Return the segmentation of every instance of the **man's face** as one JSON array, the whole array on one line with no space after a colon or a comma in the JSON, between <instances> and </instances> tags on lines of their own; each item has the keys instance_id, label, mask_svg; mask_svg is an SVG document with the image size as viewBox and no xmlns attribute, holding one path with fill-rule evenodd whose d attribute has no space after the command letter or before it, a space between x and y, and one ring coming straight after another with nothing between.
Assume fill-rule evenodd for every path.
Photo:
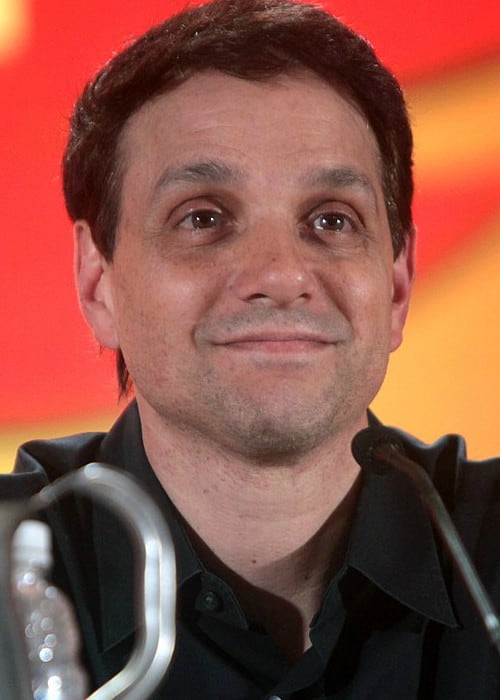
<instances>
[{"instance_id":1,"label":"man's face","mask_svg":"<svg viewBox=\"0 0 500 700\"><path fill-rule=\"evenodd\" d=\"M375 139L363 116L329 86L305 72L257 84L213 72L194 75L179 88L148 103L127 124L120 144L124 175L116 251L111 266L103 262L101 284L109 311L106 322L90 320L101 344L121 348L134 383L141 411L167 427L191 430L214 443L243 455L259 457L297 453L328 443L339 431L359 428L366 422L366 409L383 381L389 352L399 345L408 299L411 273L406 251L394 262L381 182L381 164Z\"/></svg>"}]
</instances>

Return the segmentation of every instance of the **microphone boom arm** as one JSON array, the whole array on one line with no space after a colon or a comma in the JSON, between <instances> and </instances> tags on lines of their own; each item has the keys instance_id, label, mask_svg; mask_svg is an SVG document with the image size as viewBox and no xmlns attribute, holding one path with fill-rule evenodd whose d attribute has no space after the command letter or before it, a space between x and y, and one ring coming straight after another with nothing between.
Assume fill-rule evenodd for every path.
<instances>
[{"instance_id":1,"label":"microphone boom arm","mask_svg":"<svg viewBox=\"0 0 500 700\"><path fill-rule=\"evenodd\" d=\"M452 520L438 492L426 471L417 463L410 459L405 455L397 442L389 438L374 443L370 452L372 459L382 462L406 474L414 483L433 523L449 553L479 614L491 643L500 657L500 621L491 601L464 546Z\"/></svg>"}]
</instances>

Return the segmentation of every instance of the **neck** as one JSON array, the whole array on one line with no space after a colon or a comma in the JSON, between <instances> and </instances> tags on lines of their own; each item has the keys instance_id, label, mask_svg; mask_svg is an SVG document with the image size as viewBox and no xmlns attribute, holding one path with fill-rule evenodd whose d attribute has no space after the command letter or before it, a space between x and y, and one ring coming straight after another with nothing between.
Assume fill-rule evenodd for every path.
<instances>
[{"instance_id":1,"label":"neck","mask_svg":"<svg viewBox=\"0 0 500 700\"><path fill-rule=\"evenodd\" d=\"M229 583L238 596L248 619L262 626L291 660L298 658L309 645L309 624L320 607L326 587L334 574L341 566L343 561L358 489L354 484L340 504L323 520L319 512L310 514L311 518L299 517L278 521L267 520L265 530L273 536L257 540L252 540L253 534L260 535L263 529L258 526L241 527L240 536L231 538L233 545L218 541L210 547L189 524L187 526L198 553L208 567Z\"/></svg>"},{"instance_id":2,"label":"neck","mask_svg":"<svg viewBox=\"0 0 500 700\"><path fill-rule=\"evenodd\" d=\"M207 566L230 583L238 596L248 618L262 624L290 658L298 656L309 644L307 633L311 619L318 609L331 576L342 563L356 499L359 468L350 454L350 438L298 459L290 466L274 463L258 464L233 454L228 454L202 441L195 435L177 434L175 430L169 430L168 440L158 440L159 427L143 419L143 437L147 455L158 478L184 519L198 553Z\"/></svg>"}]
</instances>

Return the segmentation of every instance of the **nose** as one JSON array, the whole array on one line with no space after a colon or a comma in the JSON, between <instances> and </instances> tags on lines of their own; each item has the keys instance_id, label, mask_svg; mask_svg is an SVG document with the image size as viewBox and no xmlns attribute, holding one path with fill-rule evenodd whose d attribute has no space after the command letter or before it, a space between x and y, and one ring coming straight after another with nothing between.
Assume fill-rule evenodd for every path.
<instances>
[{"instance_id":1,"label":"nose","mask_svg":"<svg viewBox=\"0 0 500 700\"><path fill-rule=\"evenodd\" d=\"M244 250L240 250L236 264L237 272L231 283L233 293L242 301L261 306L276 307L299 306L311 300L315 286L315 277L303 245L294 232L267 228L261 235L250 233Z\"/></svg>"}]
</instances>

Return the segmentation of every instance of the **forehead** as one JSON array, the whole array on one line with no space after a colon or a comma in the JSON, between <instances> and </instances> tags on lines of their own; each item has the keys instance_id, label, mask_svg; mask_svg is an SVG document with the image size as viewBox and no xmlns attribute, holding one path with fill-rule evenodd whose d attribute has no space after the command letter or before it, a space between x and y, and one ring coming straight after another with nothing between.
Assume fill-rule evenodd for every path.
<instances>
[{"instance_id":1,"label":"forehead","mask_svg":"<svg viewBox=\"0 0 500 700\"><path fill-rule=\"evenodd\" d=\"M247 81L215 71L208 71L196 74L174 89L153 99L132 115L124 127L119 144L119 153L126 180L151 180L158 176L158 170L206 159L227 162L233 171L245 175L247 166L256 170L257 158L261 159L261 170L289 171L290 178L294 172L298 178L317 161L332 161L332 165L355 163L367 177L380 180L380 156L375 136L361 111L330 85L307 71L283 75L264 81Z\"/></svg>"}]
</instances>

